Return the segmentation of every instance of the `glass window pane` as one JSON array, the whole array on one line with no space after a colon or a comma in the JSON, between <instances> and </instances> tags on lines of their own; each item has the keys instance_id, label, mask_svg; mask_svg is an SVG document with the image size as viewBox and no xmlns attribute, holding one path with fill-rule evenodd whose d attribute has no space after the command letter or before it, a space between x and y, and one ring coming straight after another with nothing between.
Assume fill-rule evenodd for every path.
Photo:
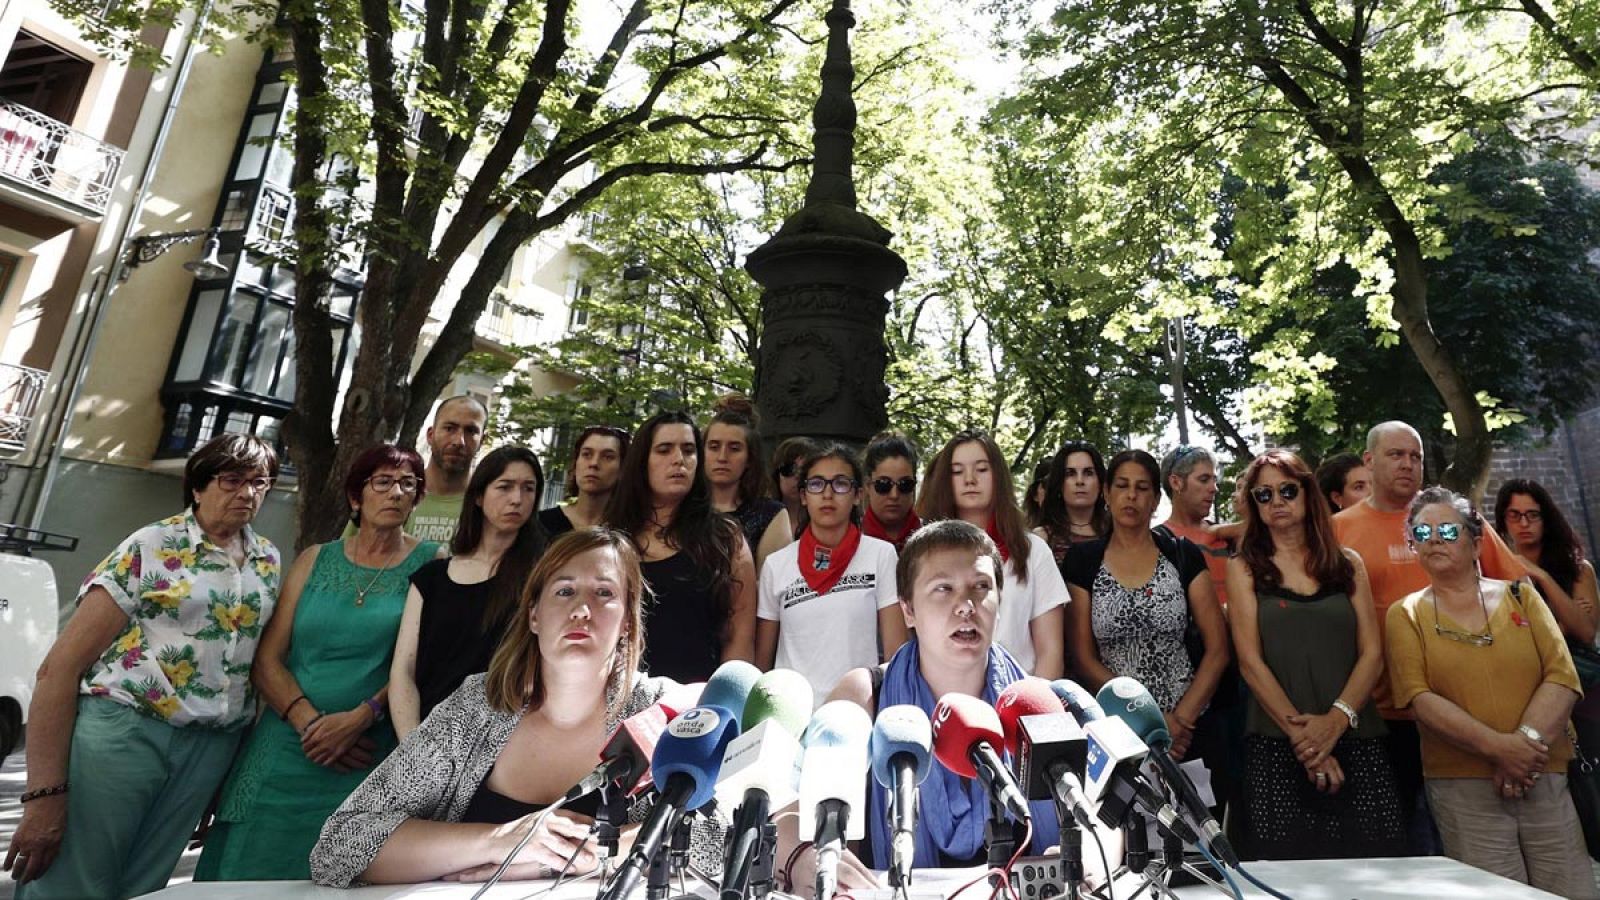
<instances>
[{"instance_id":1,"label":"glass window pane","mask_svg":"<svg viewBox=\"0 0 1600 900\"><path fill-rule=\"evenodd\" d=\"M234 177L235 180L254 180L261 174L262 166L268 150L259 140L272 136L277 117L277 112L260 113L252 118Z\"/></svg>"},{"instance_id":2,"label":"glass window pane","mask_svg":"<svg viewBox=\"0 0 1600 900\"><path fill-rule=\"evenodd\" d=\"M269 302L263 310L255 341L252 343L244 375L238 386L242 389L259 395L270 395L273 378L277 370L280 357L284 348L289 327L289 309Z\"/></svg>"},{"instance_id":3,"label":"glass window pane","mask_svg":"<svg viewBox=\"0 0 1600 900\"><path fill-rule=\"evenodd\" d=\"M271 395L280 400L292 402L296 385L295 352L295 337L292 327L285 331L283 355L279 363L277 384ZM337 354L339 349L337 341L343 336L338 332L334 332L334 353Z\"/></svg>"},{"instance_id":4,"label":"glass window pane","mask_svg":"<svg viewBox=\"0 0 1600 900\"><path fill-rule=\"evenodd\" d=\"M196 298L194 311L184 342L174 380L181 382L198 380L202 377L206 356L212 342L213 332L216 326L224 290L201 291Z\"/></svg>"},{"instance_id":5,"label":"glass window pane","mask_svg":"<svg viewBox=\"0 0 1600 900\"><path fill-rule=\"evenodd\" d=\"M229 304L227 317L218 336L212 380L232 386L240 386L247 360L246 355L248 348L258 300L247 294L235 292Z\"/></svg>"},{"instance_id":6,"label":"glass window pane","mask_svg":"<svg viewBox=\"0 0 1600 900\"><path fill-rule=\"evenodd\" d=\"M279 103L284 97L287 85L281 81L266 84L262 86L257 102L263 105Z\"/></svg>"}]
</instances>

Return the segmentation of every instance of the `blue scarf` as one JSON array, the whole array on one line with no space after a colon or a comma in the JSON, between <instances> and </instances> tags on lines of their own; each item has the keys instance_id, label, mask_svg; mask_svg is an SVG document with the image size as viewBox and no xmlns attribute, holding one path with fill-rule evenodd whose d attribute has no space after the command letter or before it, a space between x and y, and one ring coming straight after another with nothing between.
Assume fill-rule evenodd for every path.
<instances>
[{"instance_id":1,"label":"blue scarf","mask_svg":"<svg viewBox=\"0 0 1600 900\"><path fill-rule=\"evenodd\" d=\"M941 854L958 861L973 858L984 846L984 832L989 813L989 800L980 780L958 777L935 761L929 775L919 788L919 812L915 834L914 867L931 868L943 866ZM879 710L895 704L914 704L931 715L938 700L921 674L918 640L914 638L901 647L887 666L878 701ZM891 843L887 790L872 781L869 785L867 810L874 869L888 869ZM991 644L982 699L992 705L1003 688L1026 675L1012 656L997 644ZM1058 841L1058 824L1052 801L1031 803L1034 827L1031 852L1038 855Z\"/></svg>"}]
</instances>

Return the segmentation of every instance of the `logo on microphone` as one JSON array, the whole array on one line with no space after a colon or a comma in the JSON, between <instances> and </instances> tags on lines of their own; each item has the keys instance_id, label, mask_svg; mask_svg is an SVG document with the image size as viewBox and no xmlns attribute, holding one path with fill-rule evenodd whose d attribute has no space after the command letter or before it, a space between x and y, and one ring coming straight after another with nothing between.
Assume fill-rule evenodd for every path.
<instances>
[{"instance_id":1,"label":"logo on microphone","mask_svg":"<svg viewBox=\"0 0 1600 900\"><path fill-rule=\"evenodd\" d=\"M697 707L681 714L668 726L667 733L676 738L687 739L697 738L712 732L720 725L720 718L716 711L707 707Z\"/></svg>"},{"instance_id":2,"label":"logo on microphone","mask_svg":"<svg viewBox=\"0 0 1600 900\"><path fill-rule=\"evenodd\" d=\"M943 725L951 718L953 711L953 707L942 700L936 705L932 719L932 729L935 735L938 733Z\"/></svg>"}]
</instances>

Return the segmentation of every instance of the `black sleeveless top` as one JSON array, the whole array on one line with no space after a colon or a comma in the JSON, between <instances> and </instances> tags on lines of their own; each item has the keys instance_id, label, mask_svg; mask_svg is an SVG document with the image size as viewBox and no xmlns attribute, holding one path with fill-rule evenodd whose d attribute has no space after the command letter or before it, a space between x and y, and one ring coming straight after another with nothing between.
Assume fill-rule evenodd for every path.
<instances>
[{"instance_id":1,"label":"black sleeveless top","mask_svg":"<svg viewBox=\"0 0 1600 900\"><path fill-rule=\"evenodd\" d=\"M545 809L549 804L526 803L493 791L487 784L489 776L487 773L473 795L460 821L470 823L503 824ZM592 792L562 808L568 811L593 818L599 810L599 792Z\"/></svg>"},{"instance_id":2,"label":"black sleeveless top","mask_svg":"<svg viewBox=\"0 0 1600 900\"><path fill-rule=\"evenodd\" d=\"M760 498L743 503L731 513L739 524L752 554L754 554L766 530L779 512L786 509L781 501L771 499Z\"/></svg>"},{"instance_id":3,"label":"black sleeveless top","mask_svg":"<svg viewBox=\"0 0 1600 900\"><path fill-rule=\"evenodd\" d=\"M644 668L650 675L670 678L682 683L705 682L721 662L722 638L726 617L710 586L713 579L696 565L688 553L680 551L664 560L642 562L642 573L654 596L646 604L644 612L645 631Z\"/></svg>"},{"instance_id":4,"label":"black sleeveless top","mask_svg":"<svg viewBox=\"0 0 1600 900\"><path fill-rule=\"evenodd\" d=\"M485 630L482 616L489 601L489 581L465 585L454 582L448 575L449 559L436 559L424 564L412 574L411 581L423 599L417 642L415 677L420 699L420 717L425 718L431 710L457 689L468 676L487 671L489 661L516 610L511 606Z\"/></svg>"},{"instance_id":5,"label":"black sleeveless top","mask_svg":"<svg viewBox=\"0 0 1600 900\"><path fill-rule=\"evenodd\" d=\"M540 510L537 514L537 519L549 538L553 539L558 536L574 529L574 525L565 513L563 507L558 506Z\"/></svg>"}]
</instances>

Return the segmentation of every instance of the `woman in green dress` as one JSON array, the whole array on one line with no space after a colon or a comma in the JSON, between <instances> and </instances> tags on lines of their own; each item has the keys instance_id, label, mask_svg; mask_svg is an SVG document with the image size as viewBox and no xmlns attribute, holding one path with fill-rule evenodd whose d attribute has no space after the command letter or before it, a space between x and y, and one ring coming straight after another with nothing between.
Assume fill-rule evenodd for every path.
<instances>
[{"instance_id":1,"label":"woman in green dress","mask_svg":"<svg viewBox=\"0 0 1600 900\"><path fill-rule=\"evenodd\" d=\"M268 705L230 773L196 873L196 880L308 880L309 854L327 817L398 742L385 714L390 662L411 573L438 553L438 545L405 534L404 525L424 491L424 467L416 452L382 444L363 453L352 466L345 486L357 532L353 536L309 548L298 557L285 579L277 611L264 634L253 677Z\"/></svg>"}]
</instances>

